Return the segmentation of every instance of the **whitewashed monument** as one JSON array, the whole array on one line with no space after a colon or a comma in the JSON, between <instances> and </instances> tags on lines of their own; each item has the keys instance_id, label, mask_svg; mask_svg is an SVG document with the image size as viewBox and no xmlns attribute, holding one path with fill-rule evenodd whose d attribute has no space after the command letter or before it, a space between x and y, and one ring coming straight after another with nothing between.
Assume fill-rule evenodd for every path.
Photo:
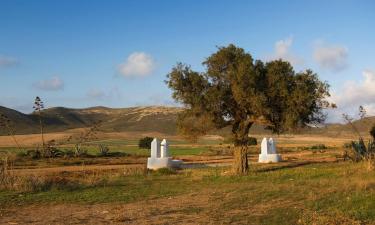
<instances>
[{"instance_id":1,"label":"whitewashed monument","mask_svg":"<svg viewBox=\"0 0 375 225\"><path fill-rule=\"evenodd\" d=\"M165 139L160 143L158 139L154 138L151 144L151 157L148 158L147 164L147 168L149 169L156 170L162 168L177 168L181 166L182 162L181 160L173 160L169 155L169 151L168 147L169 147L167 140Z\"/></svg>"},{"instance_id":2,"label":"whitewashed monument","mask_svg":"<svg viewBox=\"0 0 375 225\"><path fill-rule=\"evenodd\" d=\"M263 163L275 162L279 162L282 160L280 154L277 154L276 147L276 142L271 138L267 140L267 138L263 138L262 142L261 143L261 155L260 153L258 162Z\"/></svg>"}]
</instances>

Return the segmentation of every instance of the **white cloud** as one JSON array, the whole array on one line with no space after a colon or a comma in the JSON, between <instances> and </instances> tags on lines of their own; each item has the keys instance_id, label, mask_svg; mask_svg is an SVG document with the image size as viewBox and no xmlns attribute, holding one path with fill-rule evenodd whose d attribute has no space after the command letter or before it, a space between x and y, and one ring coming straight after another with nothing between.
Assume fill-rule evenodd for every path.
<instances>
[{"instance_id":1,"label":"white cloud","mask_svg":"<svg viewBox=\"0 0 375 225\"><path fill-rule=\"evenodd\" d=\"M362 74L363 78L359 82L353 81L349 81L345 84L341 90L336 91L332 93L330 100L331 101L337 104L338 108L332 112L331 111L330 120L336 121L340 121L342 113L353 115L357 114L359 106L362 105L366 110L368 115L375 115L375 71L371 70L365 70Z\"/></svg>"},{"instance_id":2,"label":"white cloud","mask_svg":"<svg viewBox=\"0 0 375 225\"><path fill-rule=\"evenodd\" d=\"M148 54L143 52L135 52L131 54L130 54L125 62L119 65L119 72L125 77L142 77L146 76L150 74L154 71L155 67L155 62L151 55Z\"/></svg>"},{"instance_id":3,"label":"white cloud","mask_svg":"<svg viewBox=\"0 0 375 225\"><path fill-rule=\"evenodd\" d=\"M329 45L322 43L318 43L314 48L313 57L316 62L324 69L330 70L336 72L338 72L344 70L348 65L347 61L348 55L348 50L346 47L337 45Z\"/></svg>"},{"instance_id":4,"label":"white cloud","mask_svg":"<svg viewBox=\"0 0 375 225\"><path fill-rule=\"evenodd\" d=\"M106 100L121 99L122 97L122 93L121 91L117 86L107 89L109 90L104 90L96 88L91 88L86 94L86 95L89 99L96 100Z\"/></svg>"},{"instance_id":5,"label":"white cloud","mask_svg":"<svg viewBox=\"0 0 375 225\"><path fill-rule=\"evenodd\" d=\"M290 50L293 43L293 37L288 37L288 38L281 40L277 41L275 44L274 49L275 47L274 52L271 56L267 57L267 60L273 60L282 59L288 61L295 66L303 64L303 59L297 56L290 51L292 50Z\"/></svg>"},{"instance_id":6,"label":"white cloud","mask_svg":"<svg viewBox=\"0 0 375 225\"><path fill-rule=\"evenodd\" d=\"M64 88L64 84L63 80L61 80L58 76L54 76L54 77L45 80L41 80L35 83L34 84L33 86L38 89L46 91L56 91L61 90Z\"/></svg>"},{"instance_id":7,"label":"white cloud","mask_svg":"<svg viewBox=\"0 0 375 225\"><path fill-rule=\"evenodd\" d=\"M94 89L90 89L87 93L87 97L91 98L92 99L101 99L105 98L106 95L104 91L98 89L92 88Z\"/></svg>"},{"instance_id":8,"label":"white cloud","mask_svg":"<svg viewBox=\"0 0 375 225\"><path fill-rule=\"evenodd\" d=\"M0 67L7 67L15 65L19 62L18 61L16 58L2 55L0 55Z\"/></svg>"}]
</instances>

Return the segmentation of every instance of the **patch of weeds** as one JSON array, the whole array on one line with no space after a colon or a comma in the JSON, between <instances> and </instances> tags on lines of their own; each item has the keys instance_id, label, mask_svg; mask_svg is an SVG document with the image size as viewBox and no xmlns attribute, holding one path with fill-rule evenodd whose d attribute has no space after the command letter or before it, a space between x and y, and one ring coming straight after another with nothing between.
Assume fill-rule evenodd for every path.
<instances>
[{"instance_id":1,"label":"patch of weeds","mask_svg":"<svg viewBox=\"0 0 375 225\"><path fill-rule=\"evenodd\" d=\"M151 174L154 175L173 175L177 174L177 171L175 169L169 168L161 168L154 171L151 171Z\"/></svg>"},{"instance_id":2,"label":"patch of weeds","mask_svg":"<svg viewBox=\"0 0 375 225\"><path fill-rule=\"evenodd\" d=\"M291 206L287 207L280 207L272 208L266 211L265 215L261 216L259 219L260 224L265 224L269 225L276 224L274 225L285 224L298 224L298 219L301 213L301 210Z\"/></svg>"}]
</instances>

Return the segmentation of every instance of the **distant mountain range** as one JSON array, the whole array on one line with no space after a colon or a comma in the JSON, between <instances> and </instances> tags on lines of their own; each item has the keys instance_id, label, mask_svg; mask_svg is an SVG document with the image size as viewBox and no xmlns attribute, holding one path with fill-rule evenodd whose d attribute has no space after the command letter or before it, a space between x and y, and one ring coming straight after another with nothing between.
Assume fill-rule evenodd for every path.
<instances>
[{"instance_id":1,"label":"distant mountain range","mask_svg":"<svg viewBox=\"0 0 375 225\"><path fill-rule=\"evenodd\" d=\"M75 109L60 107L45 109L42 113L45 132L54 132L77 128L89 127L95 122L102 121L101 130L108 132L141 131L153 131L168 134L175 134L176 130L175 121L176 123L177 114L183 109L175 107L151 106L147 107L135 107L118 109L102 107L96 107L81 109ZM17 134L22 134L39 133L39 118L35 113L27 114L22 113L15 110L0 106L0 113L5 115L13 122ZM0 134L6 134L6 131L0 129Z\"/></svg>"},{"instance_id":2,"label":"distant mountain range","mask_svg":"<svg viewBox=\"0 0 375 225\"><path fill-rule=\"evenodd\" d=\"M134 131L157 132L171 135L176 134L176 123L177 115L184 109L177 107L151 106L146 107L114 108L100 107L96 107L80 109L75 109L60 107L51 108L43 110L43 121L45 125L45 132L51 132L64 131L69 129L89 127L95 122L102 121L101 129L106 132L121 132ZM12 109L0 106L0 113L6 115L13 123L17 134L39 133L39 122L38 117L35 113L25 114ZM353 131L350 125L346 124L328 124L320 128L305 128L299 132L303 134L318 134L330 136L343 136L352 135ZM375 123L375 117L368 117L361 120L355 121L354 124L361 133L366 134ZM249 133L256 134L270 133L261 126L254 125ZM214 132L219 134L230 133L229 129L223 129L225 130ZM0 135L5 135L7 131L0 129Z\"/></svg>"}]
</instances>

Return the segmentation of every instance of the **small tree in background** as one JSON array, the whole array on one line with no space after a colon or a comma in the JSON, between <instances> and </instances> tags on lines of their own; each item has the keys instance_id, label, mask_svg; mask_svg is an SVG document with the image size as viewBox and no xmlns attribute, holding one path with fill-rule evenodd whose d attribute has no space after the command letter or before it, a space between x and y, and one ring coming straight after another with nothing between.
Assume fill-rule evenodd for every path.
<instances>
[{"instance_id":1,"label":"small tree in background","mask_svg":"<svg viewBox=\"0 0 375 225\"><path fill-rule=\"evenodd\" d=\"M234 153L234 173L239 174L244 174L248 171L247 148L250 127L256 122L262 123L275 133L279 133L301 127L307 124L324 122L326 115L321 111L331 105L325 100L329 95L329 85L319 80L317 75L310 70L296 73L289 62L278 60L265 63L259 60L254 61L251 55L242 49L231 44L226 47L220 47L217 52L208 57L202 64L207 68L203 73L193 71L190 66L180 63L175 66L167 76L167 85L173 92L173 98L184 105L187 109L180 115L178 123L184 132L196 135L202 135L214 128L219 129L228 126L232 127L232 136L236 147Z\"/></svg>"},{"instance_id":2,"label":"small tree in background","mask_svg":"<svg viewBox=\"0 0 375 225\"><path fill-rule=\"evenodd\" d=\"M143 137L145 138L141 138L138 143L138 147L142 149L151 149L151 143L153 140L153 138L151 137Z\"/></svg>"},{"instance_id":3,"label":"small tree in background","mask_svg":"<svg viewBox=\"0 0 375 225\"><path fill-rule=\"evenodd\" d=\"M42 147L43 153L45 150L45 144L44 137L43 126L42 115L42 111L44 108L44 104L40 97L37 96L35 99L33 108L35 113L37 113L37 114L39 118L40 131L41 135L42 143Z\"/></svg>"},{"instance_id":4,"label":"small tree in background","mask_svg":"<svg viewBox=\"0 0 375 225\"><path fill-rule=\"evenodd\" d=\"M90 127L86 128L85 130L80 133L78 137L71 136L70 135L66 141L67 143L72 142L75 144L74 149L74 155L77 157L83 156L87 154L87 151L86 151L81 148L83 144L93 140L97 140L98 138L98 132L99 132L102 125L102 121L98 119L98 121L93 122ZM100 145L99 148L101 149Z\"/></svg>"},{"instance_id":5,"label":"small tree in background","mask_svg":"<svg viewBox=\"0 0 375 225\"><path fill-rule=\"evenodd\" d=\"M0 114L0 127L5 128L7 132L9 136L10 135L18 148L20 151L22 150L21 146L17 140L15 136L15 130L14 125L10 119L5 115L4 114Z\"/></svg>"}]
</instances>

